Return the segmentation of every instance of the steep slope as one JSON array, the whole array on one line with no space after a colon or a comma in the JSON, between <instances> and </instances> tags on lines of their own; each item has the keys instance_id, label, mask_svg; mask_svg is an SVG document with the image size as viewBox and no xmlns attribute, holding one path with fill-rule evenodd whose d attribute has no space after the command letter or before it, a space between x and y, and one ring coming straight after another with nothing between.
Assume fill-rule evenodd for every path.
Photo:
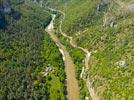
<instances>
[{"instance_id":1,"label":"steep slope","mask_svg":"<svg viewBox=\"0 0 134 100\"><path fill-rule=\"evenodd\" d=\"M45 27L47 26L51 19L50 13L45 9L40 7L36 4L27 0L27 4L24 0L11 0L11 2L8 1L10 0L0 0L0 100L36 100L57 100L61 99L63 100L65 99L64 92L65 92L64 85L64 81L65 77L64 68L62 57L57 47L46 32L45 31Z\"/></svg>"},{"instance_id":2,"label":"steep slope","mask_svg":"<svg viewBox=\"0 0 134 100\"><path fill-rule=\"evenodd\" d=\"M93 86L102 100L106 100L108 99L112 100L119 99L128 99L130 100L134 98L133 93L134 89L133 85L134 81L132 75L133 77L133 69L134 61L133 63L134 55L133 57L134 47L134 30L134 26L132 22L134 21L133 2L133 0L112 0L114 1L106 0L100 0L94 1L90 0L80 1L72 0L67 3L64 3L64 9L60 9L65 13L65 18L63 22L62 27L63 32L72 36L73 36L77 43L79 45L87 49L92 52L90 64L88 73L90 78L89 78Z\"/></svg>"},{"instance_id":3,"label":"steep slope","mask_svg":"<svg viewBox=\"0 0 134 100\"><path fill-rule=\"evenodd\" d=\"M87 28L84 32L80 32L80 34L77 39L77 43L86 48L87 48L93 52L94 52L92 56L89 72L89 74L90 78L93 83L93 87L96 87L96 90L101 97L101 99L120 99L122 98L127 99L132 99L133 97L133 93L132 91L134 90L133 85L133 58L134 60L133 52L134 44L133 40L134 32L133 28L133 23L132 23L134 19L133 12L125 11L123 6L121 9L120 5L114 2L108 2L110 3L108 9L104 8L102 10L98 11L97 10L97 5L96 3L96 8L92 8L91 12L89 12L89 17L88 15L85 19L85 15L82 17L77 19L76 23L75 20L72 22L73 26L69 24L69 28L65 23L65 27L66 25L68 27L63 29L69 32L69 30L71 34L82 30L83 28ZM68 19L64 22L66 23L66 21L71 22L72 18L73 17L69 17L71 20ZM68 14L70 15L74 14L73 12L72 14Z\"/></svg>"}]
</instances>

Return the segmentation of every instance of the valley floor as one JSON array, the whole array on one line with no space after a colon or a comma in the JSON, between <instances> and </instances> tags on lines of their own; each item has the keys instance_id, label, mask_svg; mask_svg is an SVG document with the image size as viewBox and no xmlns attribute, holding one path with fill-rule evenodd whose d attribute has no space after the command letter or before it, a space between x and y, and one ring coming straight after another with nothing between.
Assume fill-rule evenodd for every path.
<instances>
[{"instance_id":1,"label":"valley floor","mask_svg":"<svg viewBox=\"0 0 134 100\"><path fill-rule=\"evenodd\" d=\"M52 39L56 44L59 48L59 50L60 50L62 54L64 59L63 59L65 64L65 68L67 84L67 93L68 91L67 96L68 100L79 100L79 92L78 83L76 79L75 70L75 66L71 58L64 45L62 45L57 37L54 32L53 27L53 23L54 17L53 19L46 29L46 30L49 34Z\"/></svg>"}]
</instances>

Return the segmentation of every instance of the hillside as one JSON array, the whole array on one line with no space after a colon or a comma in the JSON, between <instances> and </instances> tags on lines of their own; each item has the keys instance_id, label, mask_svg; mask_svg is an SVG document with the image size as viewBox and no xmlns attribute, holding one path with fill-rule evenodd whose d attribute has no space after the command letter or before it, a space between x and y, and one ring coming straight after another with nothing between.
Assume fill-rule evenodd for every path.
<instances>
[{"instance_id":1,"label":"hillside","mask_svg":"<svg viewBox=\"0 0 134 100\"><path fill-rule=\"evenodd\" d=\"M52 100L55 99L53 98L65 100L64 91L65 91L63 82L65 77L64 70L63 59L62 61L61 55L53 41L52 42L49 36L45 31L45 28L49 23L51 19L50 12L46 9L42 8L38 5L33 3L33 2L21 0L0 0L0 100L48 100L48 99ZM57 84L54 83L56 82Z\"/></svg>"},{"instance_id":2,"label":"hillside","mask_svg":"<svg viewBox=\"0 0 134 100\"><path fill-rule=\"evenodd\" d=\"M132 75L133 77L133 69L134 61L133 63L134 56L133 51L134 53L134 23L133 25L134 17L134 4L133 0L112 0L114 1L106 0L99 0L95 1L89 0L70 0L66 2L62 3L62 0L57 4L53 3L50 2L50 1L55 2L52 0L49 1L49 2L50 6L59 10L63 11L65 14L65 18L63 19L62 30L62 31L71 36L75 39L76 43L80 46L88 49L92 53L90 62L89 67L88 74L93 87L94 87L101 100L115 100L126 99L131 100L134 98L133 93L134 89L133 85L134 81ZM72 51L72 55L73 55L78 55L73 53ZM63 42L67 39L62 39ZM73 62L77 62L77 58L76 60ZM57 3L59 1L54 1ZM56 5L61 5L57 7ZM75 56L71 57L75 58ZM70 48L71 50L71 47L67 47Z\"/></svg>"},{"instance_id":3,"label":"hillside","mask_svg":"<svg viewBox=\"0 0 134 100\"><path fill-rule=\"evenodd\" d=\"M82 100L133 100L134 98L134 25L134 0L0 0L0 100L67 100L65 99L71 100L75 98Z\"/></svg>"}]
</instances>

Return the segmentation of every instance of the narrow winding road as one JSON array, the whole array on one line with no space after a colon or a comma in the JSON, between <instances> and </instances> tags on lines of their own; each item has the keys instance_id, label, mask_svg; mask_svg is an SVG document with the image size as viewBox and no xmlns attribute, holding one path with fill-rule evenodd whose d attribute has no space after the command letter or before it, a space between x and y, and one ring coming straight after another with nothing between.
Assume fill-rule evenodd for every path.
<instances>
[{"instance_id":1,"label":"narrow winding road","mask_svg":"<svg viewBox=\"0 0 134 100\"><path fill-rule=\"evenodd\" d=\"M62 54L65 66L65 69L67 81L67 90L68 94L67 96L68 100L79 100L79 90L78 83L76 79L75 70L75 66L72 60L72 59L66 49L64 45L61 44L61 43L55 34L55 32L53 26L53 20L55 19L55 15L52 15L52 19L50 23L45 30L46 30L46 33L47 31L53 41L55 42L59 49L59 50L61 53Z\"/></svg>"},{"instance_id":2,"label":"narrow winding road","mask_svg":"<svg viewBox=\"0 0 134 100\"><path fill-rule=\"evenodd\" d=\"M95 91L94 90L90 81L89 82L89 77L85 78L86 77L83 77L85 73L86 75L86 73L89 68L89 63L91 55L91 52L90 52L86 49L77 45L73 38L73 37L67 35L66 33L62 32L62 27L61 29L63 21L62 19L60 23L60 24L60 32L62 35L70 40L70 44L75 48L82 50L85 54L86 58L85 56L85 68L83 67L80 77L84 80L87 86L89 92L92 99L93 100L99 100L99 98ZM58 12L62 13L63 17L63 20L65 18L65 13L61 11Z\"/></svg>"},{"instance_id":3,"label":"narrow winding road","mask_svg":"<svg viewBox=\"0 0 134 100\"><path fill-rule=\"evenodd\" d=\"M63 21L65 17L65 13L59 10L51 9L53 8L48 8L49 10L59 12L63 15L63 20L60 21L60 32L62 35L70 40L70 44L75 48L82 50L85 54L86 58L85 56L85 67L82 68L82 71L80 76L85 82L87 86L89 92L92 99L93 100L99 100L99 98L96 92L95 92L93 87L92 86L91 82L89 81L89 77L85 78L84 76L83 78L84 74L88 74L85 72L87 72L89 68L89 64L91 53L92 52L90 52L86 49L77 45L73 38L73 37L67 35L66 33L62 32L62 27L61 29ZM63 57L66 63L67 63L66 60L67 60L65 56L64 58L65 55L63 55ZM71 61L72 63L72 60L70 56L69 57L69 58ZM79 100L77 99L70 99L73 100ZM53 28L52 30L54 31ZM68 91L69 93L69 90Z\"/></svg>"}]
</instances>

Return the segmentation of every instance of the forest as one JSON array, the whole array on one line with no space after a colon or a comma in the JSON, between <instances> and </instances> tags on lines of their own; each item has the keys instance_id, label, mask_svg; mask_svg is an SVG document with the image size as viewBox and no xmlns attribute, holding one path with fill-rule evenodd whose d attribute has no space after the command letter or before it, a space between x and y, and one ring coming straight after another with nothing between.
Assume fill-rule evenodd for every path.
<instances>
[{"instance_id":1,"label":"forest","mask_svg":"<svg viewBox=\"0 0 134 100\"><path fill-rule=\"evenodd\" d=\"M65 93L64 80L65 75L64 71L64 67L60 52L59 52L57 47L49 37L49 35L45 32L45 28L49 23L51 19L51 18L50 14L48 10L44 8L41 8L38 4L34 4L32 1L16 0L11 1L7 0L0 0L0 100L49 100L47 99L54 100L54 98L65 100L64 91ZM58 84L53 84L56 82Z\"/></svg>"}]
</instances>

